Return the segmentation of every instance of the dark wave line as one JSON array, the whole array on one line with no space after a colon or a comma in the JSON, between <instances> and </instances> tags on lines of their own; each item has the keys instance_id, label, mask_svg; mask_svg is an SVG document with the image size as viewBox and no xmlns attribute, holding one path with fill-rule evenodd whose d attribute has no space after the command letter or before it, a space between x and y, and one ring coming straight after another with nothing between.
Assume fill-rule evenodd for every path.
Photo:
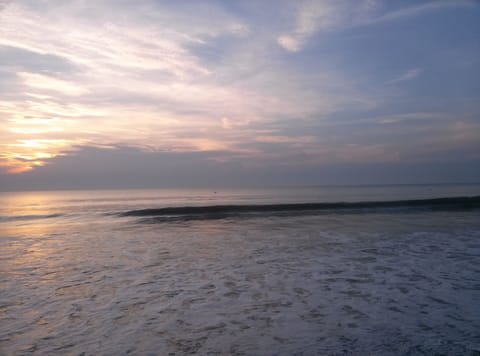
<instances>
[{"instance_id":1,"label":"dark wave line","mask_svg":"<svg viewBox=\"0 0 480 356\"><path fill-rule=\"evenodd\" d=\"M46 215L28 215L8 216L0 216L0 222L19 221L35 220L44 219L48 219L52 218L61 217L64 215L62 214L48 214Z\"/></svg>"},{"instance_id":2,"label":"dark wave line","mask_svg":"<svg viewBox=\"0 0 480 356\"><path fill-rule=\"evenodd\" d=\"M133 210L120 213L119 216L144 217L180 217L184 216L211 217L220 217L236 215L263 213L299 212L318 211L362 210L366 209L371 210L396 208L407 209L448 210L467 210L480 208L480 196L472 197L458 197L412 200L384 201L360 202L309 203L276 204L262 205L230 205L196 206L170 207Z\"/></svg>"}]
</instances>

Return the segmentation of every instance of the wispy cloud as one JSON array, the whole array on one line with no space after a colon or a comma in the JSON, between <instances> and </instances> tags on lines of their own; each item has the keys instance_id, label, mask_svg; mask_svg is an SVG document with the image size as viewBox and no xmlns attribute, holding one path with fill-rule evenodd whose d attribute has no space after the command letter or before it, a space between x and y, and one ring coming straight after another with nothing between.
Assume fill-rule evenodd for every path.
<instances>
[{"instance_id":1,"label":"wispy cloud","mask_svg":"<svg viewBox=\"0 0 480 356\"><path fill-rule=\"evenodd\" d=\"M420 68L411 68L413 69L409 69L404 72L399 76L387 82L387 83L392 84L405 81L411 80L416 78L424 71Z\"/></svg>"},{"instance_id":2,"label":"wispy cloud","mask_svg":"<svg viewBox=\"0 0 480 356\"><path fill-rule=\"evenodd\" d=\"M447 0L433 1L418 5L400 8L400 9L381 13L383 2L379 0L322 0L318 1L310 0L304 0L298 7L295 17L294 29L277 37L278 44L288 51L297 52L301 50L312 36L322 33L341 30L353 27L371 25L380 23L400 20L418 16L433 11L455 7L471 7L479 4L474 0Z\"/></svg>"},{"instance_id":3,"label":"wispy cloud","mask_svg":"<svg viewBox=\"0 0 480 356\"><path fill-rule=\"evenodd\" d=\"M436 119L442 119L438 114L425 112L418 112L416 113L412 113L398 114L386 116L381 118L378 122L382 124L394 124L403 122L408 121L429 120Z\"/></svg>"},{"instance_id":4,"label":"wispy cloud","mask_svg":"<svg viewBox=\"0 0 480 356\"><path fill-rule=\"evenodd\" d=\"M389 12L381 16L374 18L369 21L371 23L376 23L393 21L419 16L425 13L448 8L457 7L470 7L478 5L478 1L472 0L442 0L438 1L433 1L422 4L404 8L397 10Z\"/></svg>"},{"instance_id":5,"label":"wispy cloud","mask_svg":"<svg viewBox=\"0 0 480 356\"><path fill-rule=\"evenodd\" d=\"M320 32L326 32L351 26L368 18L375 9L378 2L374 0L346 1L323 0L321 1L308 0L301 3L297 11L294 28L291 32L280 35L277 39L278 43L285 49L289 51L296 52L302 49L310 37Z\"/></svg>"}]
</instances>

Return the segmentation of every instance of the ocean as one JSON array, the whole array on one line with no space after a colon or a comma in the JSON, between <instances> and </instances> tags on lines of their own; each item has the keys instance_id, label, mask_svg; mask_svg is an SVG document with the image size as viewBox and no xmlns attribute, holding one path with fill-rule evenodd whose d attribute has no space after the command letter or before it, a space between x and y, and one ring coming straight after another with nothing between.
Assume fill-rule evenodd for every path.
<instances>
[{"instance_id":1,"label":"ocean","mask_svg":"<svg viewBox=\"0 0 480 356\"><path fill-rule=\"evenodd\" d=\"M297 187L241 189L120 190L28 192L0 193L0 355L121 355L125 354L160 355L480 355L480 185L400 185L396 186Z\"/></svg>"}]
</instances>

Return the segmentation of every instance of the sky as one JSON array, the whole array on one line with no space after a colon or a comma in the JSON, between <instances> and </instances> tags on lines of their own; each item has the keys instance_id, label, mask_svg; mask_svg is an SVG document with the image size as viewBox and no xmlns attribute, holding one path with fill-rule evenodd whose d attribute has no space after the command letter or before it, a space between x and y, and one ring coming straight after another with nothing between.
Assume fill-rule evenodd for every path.
<instances>
[{"instance_id":1,"label":"sky","mask_svg":"<svg viewBox=\"0 0 480 356\"><path fill-rule=\"evenodd\" d=\"M480 182L480 1L468 0L288 0L229 1L91 0L0 0L0 190L45 189L339 184L392 184Z\"/></svg>"}]
</instances>

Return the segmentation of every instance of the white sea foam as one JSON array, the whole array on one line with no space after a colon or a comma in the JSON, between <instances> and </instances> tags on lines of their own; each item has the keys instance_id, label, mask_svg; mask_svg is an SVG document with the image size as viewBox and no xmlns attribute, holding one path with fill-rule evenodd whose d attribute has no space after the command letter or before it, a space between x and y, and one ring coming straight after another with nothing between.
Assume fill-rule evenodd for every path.
<instances>
[{"instance_id":1,"label":"white sea foam","mask_svg":"<svg viewBox=\"0 0 480 356\"><path fill-rule=\"evenodd\" d=\"M67 214L43 221L17 221L2 225L0 244L0 349L2 354L176 354L316 355L321 354L477 354L480 349L480 211L417 211L301 216L265 216L242 219L201 220L146 224L135 218L98 215L96 219L78 218Z\"/></svg>"}]
</instances>

